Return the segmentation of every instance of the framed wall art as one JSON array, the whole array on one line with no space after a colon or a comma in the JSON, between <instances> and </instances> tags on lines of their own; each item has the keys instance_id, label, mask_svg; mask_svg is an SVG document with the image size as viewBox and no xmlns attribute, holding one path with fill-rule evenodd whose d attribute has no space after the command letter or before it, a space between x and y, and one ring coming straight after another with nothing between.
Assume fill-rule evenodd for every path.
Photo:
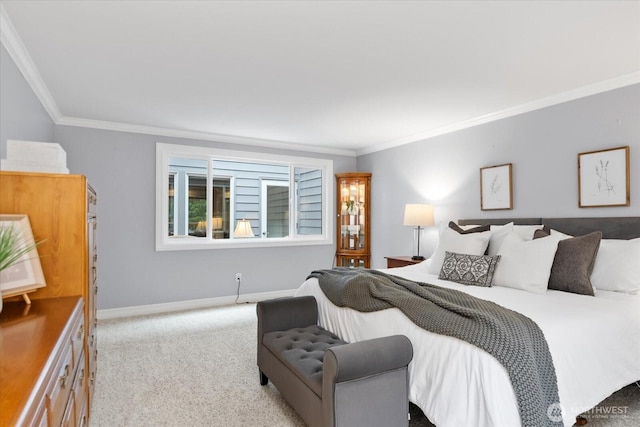
<instances>
[{"instance_id":1,"label":"framed wall art","mask_svg":"<svg viewBox=\"0 0 640 427\"><path fill-rule=\"evenodd\" d=\"M512 170L512 163L480 168L481 205L481 210L507 210L513 208Z\"/></svg>"},{"instance_id":2,"label":"framed wall art","mask_svg":"<svg viewBox=\"0 0 640 427\"><path fill-rule=\"evenodd\" d=\"M2 260L13 258L11 254L20 254L14 262L1 267L7 267L0 270L0 293L4 298L29 292L46 285L36 246L31 229L29 220L27 215L1 214L0 219L0 239L3 253ZM9 238L13 243L7 244Z\"/></svg>"},{"instance_id":3,"label":"framed wall art","mask_svg":"<svg viewBox=\"0 0 640 427\"><path fill-rule=\"evenodd\" d=\"M578 154L578 179L579 207L597 207L630 206L630 181L629 146L608 149L581 153Z\"/></svg>"}]
</instances>

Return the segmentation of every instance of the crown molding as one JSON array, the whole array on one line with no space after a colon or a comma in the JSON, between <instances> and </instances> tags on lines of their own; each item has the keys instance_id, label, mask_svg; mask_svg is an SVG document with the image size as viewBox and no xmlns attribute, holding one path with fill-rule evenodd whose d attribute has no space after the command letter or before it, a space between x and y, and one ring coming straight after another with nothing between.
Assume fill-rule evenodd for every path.
<instances>
[{"instance_id":1,"label":"crown molding","mask_svg":"<svg viewBox=\"0 0 640 427\"><path fill-rule=\"evenodd\" d=\"M59 120L62 115L54 99L43 80L25 46L16 31L4 7L0 3L0 41L12 58L18 68L55 124Z\"/></svg>"},{"instance_id":2,"label":"crown molding","mask_svg":"<svg viewBox=\"0 0 640 427\"><path fill-rule=\"evenodd\" d=\"M285 150L289 150L355 157L356 153L355 150L351 150L327 147L254 138L247 137L191 131L149 126L137 125L115 122L86 119L62 116L55 123L60 125L98 129L168 137L210 141L221 143L237 144Z\"/></svg>"},{"instance_id":3,"label":"crown molding","mask_svg":"<svg viewBox=\"0 0 640 427\"><path fill-rule=\"evenodd\" d=\"M367 148L356 150L356 155L358 156L384 150L450 133L472 127L506 118L540 109L589 96L635 84L640 83L640 71L584 86L579 88L554 95L478 117L444 126L425 132L401 138Z\"/></svg>"}]
</instances>

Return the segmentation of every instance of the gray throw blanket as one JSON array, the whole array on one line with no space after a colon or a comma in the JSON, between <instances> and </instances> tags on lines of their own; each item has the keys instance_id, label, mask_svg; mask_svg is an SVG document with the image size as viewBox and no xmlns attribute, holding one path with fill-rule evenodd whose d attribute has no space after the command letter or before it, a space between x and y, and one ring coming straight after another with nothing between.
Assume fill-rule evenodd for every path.
<instances>
[{"instance_id":1,"label":"gray throw blanket","mask_svg":"<svg viewBox=\"0 0 640 427\"><path fill-rule=\"evenodd\" d=\"M459 291L413 281L374 270L335 268L330 270L313 271L310 276L318 279L321 289L334 304L340 307L349 307L362 312L370 312L397 307L415 324L431 332L457 338L468 342L492 355L506 368L515 392L522 424L527 427L550 426L562 426L555 369L544 335L535 322L521 314L489 301L483 300Z\"/></svg>"}]
</instances>

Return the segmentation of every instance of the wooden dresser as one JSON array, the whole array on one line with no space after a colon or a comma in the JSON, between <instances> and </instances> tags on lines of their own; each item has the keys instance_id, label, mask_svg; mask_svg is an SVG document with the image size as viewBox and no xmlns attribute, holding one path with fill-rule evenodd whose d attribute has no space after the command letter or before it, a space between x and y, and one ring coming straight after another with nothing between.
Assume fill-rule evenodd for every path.
<instances>
[{"instance_id":1,"label":"wooden dresser","mask_svg":"<svg viewBox=\"0 0 640 427\"><path fill-rule=\"evenodd\" d=\"M97 196L85 177L80 175L0 171L0 214L28 214L35 240L45 240L38 248L40 261L47 286L29 294L32 301L70 296L81 296L84 301L83 336L84 356L84 365L86 377L85 393L87 413L90 415L97 365L97 320L96 316L97 272L97 246L96 242L97 220ZM5 316L4 310L0 315L0 319ZM2 400L6 399L3 390Z\"/></svg>"},{"instance_id":2,"label":"wooden dresser","mask_svg":"<svg viewBox=\"0 0 640 427\"><path fill-rule=\"evenodd\" d=\"M5 303L0 318L0 426L86 426L88 422L84 341L85 329L82 298L78 296L35 300L30 306L21 301Z\"/></svg>"}]
</instances>

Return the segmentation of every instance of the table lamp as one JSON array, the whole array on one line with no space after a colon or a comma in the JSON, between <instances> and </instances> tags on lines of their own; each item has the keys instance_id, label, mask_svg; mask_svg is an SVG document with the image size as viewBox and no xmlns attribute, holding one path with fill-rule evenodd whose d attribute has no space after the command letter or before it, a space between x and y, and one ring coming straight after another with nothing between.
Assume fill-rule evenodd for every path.
<instances>
[{"instance_id":1,"label":"table lamp","mask_svg":"<svg viewBox=\"0 0 640 427\"><path fill-rule=\"evenodd\" d=\"M423 260L426 258L420 255L420 236L422 227L434 225L434 217L433 206L428 204L405 204L404 223L405 226L412 226L416 227L417 233L414 233L414 246L417 250L412 257L413 260Z\"/></svg>"}]
</instances>

